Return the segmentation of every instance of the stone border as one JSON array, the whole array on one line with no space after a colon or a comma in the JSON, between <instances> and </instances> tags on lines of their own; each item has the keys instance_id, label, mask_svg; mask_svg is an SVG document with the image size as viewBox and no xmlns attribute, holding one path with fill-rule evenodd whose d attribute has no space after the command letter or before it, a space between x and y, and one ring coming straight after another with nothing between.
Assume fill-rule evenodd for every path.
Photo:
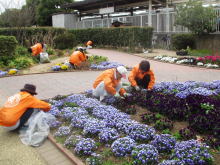
<instances>
[{"instance_id":1,"label":"stone border","mask_svg":"<svg viewBox=\"0 0 220 165\"><path fill-rule=\"evenodd\" d=\"M56 142L56 141L50 133L48 136L48 138L57 148L71 160L74 164L79 165L86 165L80 160L72 153L66 148L61 145L63 144L57 143Z\"/></svg>"}]
</instances>

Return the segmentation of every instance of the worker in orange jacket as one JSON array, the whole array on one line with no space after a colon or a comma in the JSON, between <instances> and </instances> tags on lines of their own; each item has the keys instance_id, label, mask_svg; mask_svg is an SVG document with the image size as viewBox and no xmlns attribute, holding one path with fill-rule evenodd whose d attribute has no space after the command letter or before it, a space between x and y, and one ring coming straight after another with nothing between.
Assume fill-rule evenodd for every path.
<instances>
[{"instance_id":1,"label":"worker in orange jacket","mask_svg":"<svg viewBox=\"0 0 220 165\"><path fill-rule=\"evenodd\" d=\"M74 68L75 69L79 66L79 62L80 63L87 60L88 56L87 57L82 47L78 47L76 50L76 51L73 52L70 57L69 62Z\"/></svg>"},{"instance_id":2,"label":"worker in orange jacket","mask_svg":"<svg viewBox=\"0 0 220 165\"><path fill-rule=\"evenodd\" d=\"M93 42L91 40L87 42L86 47L91 46L93 47Z\"/></svg>"},{"instance_id":3,"label":"worker in orange jacket","mask_svg":"<svg viewBox=\"0 0 220 165\"><path fill-rule=\"evenodd\" d=\"M51 109L50 104L35 98L33 95L37 95L36 90L36 86L32 84L26 84L23 86L25 87L20 90L21 92L14 95L8 98L6 102L0 110L0 126L5 129L9 131L16 130L20 129L28 120L31 116L33 112L37 110L37 111L39 110L34 108L39 108L43 110L45 112L49 111Z\"/></svg>"},{"instance_id":4,"label":"worker in orange jacket","mask_svg":"<svg viewBox=\"0 0 220 165\"><path fill-rule=\"evenodd\" d=\"M138 64L133 67L132 71L129 76L129 80L131 84L136 90L136 91L140 91L140 87L138 86L142 86L145 89L151 90L152 89L154 84L155 84L155 76L153 71L151 67L150 68L150 63L147 61L143 60L144 61L140 61L142 62Z\"/></svg>"},{"instance_id":5,"label":"worker in orange jacket","mask_svg":"<svg viewBox=\"0 0 220 165\"><path fill-rule=\"evenodd\" d=\"M116 97L120 97L120 95L127 97L128 95L124 89L122 87L122 83L120 82L122 77L126 79L126 75L127 71L125 67L121 66L118 67L113 69L109 69L105 71L97 77L97 78L93 85L93 96L98 97L101 102L104 98L106 96L110 94L115 96Z\"/></svg>"},{"instance_id":6,"label":"worker in orange jacket","mask_svg":"<svg viewBox=\"0 0 220 165\"><path fill-rule=\"evenodd\" d=\"M33 46L30 48L28 48L28 50L31 54L32 53L33 56L35 56L39 54L43 51L44 46L44 42L40 42L42 43L38 43Z\"/></svg>"}]
</instances>

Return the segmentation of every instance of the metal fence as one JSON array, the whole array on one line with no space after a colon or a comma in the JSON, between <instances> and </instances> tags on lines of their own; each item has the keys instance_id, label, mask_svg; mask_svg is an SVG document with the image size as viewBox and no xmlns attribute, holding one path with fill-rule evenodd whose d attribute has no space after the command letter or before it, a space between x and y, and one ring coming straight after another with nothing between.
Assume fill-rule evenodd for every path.
<instances>
[{"instance_id":1,"label":"metal fence","mask_svg":"<svg viewBox=\"0 0 220 165\"><path fill-rule=\"evenodd\" d=\"M127 21L132 23L132 26L141 26L139 27L153 26L154 28L154 32L159 32L157 33L164 32L189 32L188 28L181 26L176 26L178 27L173 26L175 12L169 12L167 16L167 13L156 13L151 15L152 23L152 25L149 24L149 16L148 14L144 15L133 16L117 17L105 19L95 19L79 21L76 22L76 29L92 28L99 27L110 27L113 20L123 21ZM216 32L220 32L219 23L220 25L220 9L214 9L215 12L218 17L219 15L219 19L216 20L216 24L215 26Z\"/></svg>"}]
</instances>

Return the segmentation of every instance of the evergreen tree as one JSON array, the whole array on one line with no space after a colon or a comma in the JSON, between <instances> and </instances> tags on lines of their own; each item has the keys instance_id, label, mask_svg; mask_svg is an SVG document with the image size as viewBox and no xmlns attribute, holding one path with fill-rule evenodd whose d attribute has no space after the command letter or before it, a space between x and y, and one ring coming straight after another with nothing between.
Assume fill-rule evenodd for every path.
<instances>
[{"instance_id":1,"label":"evergreen tree","mask_svg":"<svg viewBox=\"0 0 220 165\"><path fill-rule=\"evenodd\" d=\"M39 7L38 5L37 12L37 24L40 26L52 26L52 14L62 12L66 12L71 10L61 9L60 10L60 6L68 3L72 3L74 1L72 0L40 0Z\"/></svg>"}]
</instances>

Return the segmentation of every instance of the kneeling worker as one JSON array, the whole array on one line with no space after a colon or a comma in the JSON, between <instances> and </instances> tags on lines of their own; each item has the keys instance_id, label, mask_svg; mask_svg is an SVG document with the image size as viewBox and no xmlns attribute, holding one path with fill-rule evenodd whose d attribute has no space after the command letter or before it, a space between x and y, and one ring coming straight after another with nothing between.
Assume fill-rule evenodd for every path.
<instances>
[{"instance_id":1,"label":"kneeling worker","mask_svg":"<svg viewBox=\"0 0 220 165\"><path fill-rule=\"evenodd\" d=\"M93 85L93 96L98 97L100 97L99 98L101 102L104 98L106 96L110 94L115 96L116 97L120 97L120 95L123 95L125 97L129 96L128 95L124 89L122 87L122 83L120 82L122 77L126 79L126 77L127 71L125 67L121 66L118 67L113 69L108 69L98 76L94 84Z\"/></svg>"},{"instance_id":2,"label":"kneeling worker","mask_svg":"<svg viewBox=\"0 0 220 165\"><path fill-rule=\"evenodd\" d=\"M145 89L150 90L152 89L154 84L155 84L155 76L153 71L151 67L150 68L150 63L147 61L144 60L140 63L134 66L132 71L129 76L129 80L131 84L135 89L136 91L140 91L139 85Z\"/></svg>"},{"instance_id":3,"label":"kneeling worker","mask_svg":"<svg viewBox=\"0 0 220 165\"><path fill-rule=\"evenodd\" d=\"M43 110L45 112L49 111L51 109L50 104L35 98L33 95L37 95L36 90L36 86L31 84L25 84L24 88L20 89L21 92L14 95L8 98L7 102L4 105L0 110L0 126L4 129L9 131L16 130L20 129L28 120L31 116L34 111L37 110L37 111L39 110L34 108L39 108Z\"/></svg>"},{"instance_id":4,"label":"kneeling worker","mask_svg":"<svg viewBox=\"0 0 220 165\"><path fill-rule=\"evenodd\" d=\"M75 69L79 66L79 62L80 63L87 60L88 57L86 55L82 47L78 47L76 50L76 51L73 52L70 57L69 62L74 68Z\"/></svg>"}]
</instances>

